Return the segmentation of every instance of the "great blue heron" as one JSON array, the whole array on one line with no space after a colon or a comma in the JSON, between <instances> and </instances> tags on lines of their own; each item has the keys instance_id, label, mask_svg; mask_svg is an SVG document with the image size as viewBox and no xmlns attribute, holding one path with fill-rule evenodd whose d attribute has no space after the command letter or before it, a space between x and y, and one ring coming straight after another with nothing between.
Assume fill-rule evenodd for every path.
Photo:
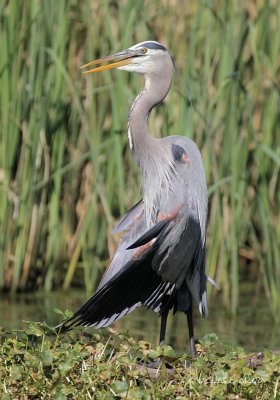
<instances>
[{"instance_id":1,"label":"great blue heron","mask_svg":"<svg viewBox=\"0 0 280 400\"><path fill-rule=\"evenodd\" d=\"M196 144L187 137L173 136L156 139L149 135L149 118L151 110L165 98L171 86L174 64L169 52L162 44L154 41L146 41L108 57L98 59L83 66L82 68L93 66L104 62L109 63L84 72L88 74L114 68L131 72L136 72L144 75L145 87L136 98L130 110L128 121L128 139L131 152L141 172L144 192L143 199L124 216L112 233L124 232L121 242L94 295L68 320L60 326L60 330L66 331L75 326L86 326L105 327L142 305L161 314L160 342L164 342L168 312L172 309L183 311L187 316L190 345L190 355L195 356L196 352L194 338L192 312L193 299L198 305L200 313L204 318L207 314L205 259L205 243L208 196L202 159Z\"/></svg>"}]
</instances>

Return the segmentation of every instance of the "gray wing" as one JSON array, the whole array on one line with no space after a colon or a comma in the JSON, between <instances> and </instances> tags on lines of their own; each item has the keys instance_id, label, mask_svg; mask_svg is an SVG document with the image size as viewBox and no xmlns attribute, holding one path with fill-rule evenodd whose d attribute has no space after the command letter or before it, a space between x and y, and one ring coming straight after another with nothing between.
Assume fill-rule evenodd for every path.
<instances>
[{"instance_id":1,"label":"gray wing","mask_svg":"<svg viewBox=\"0 0 280 400\"><path fill-rule=\"evenodd\" d=\"M122 218L115 227L112 232L114 234L121 232L127 229L133 223L143 216L144 206L143 200L141 199L138 203L131 208Z\"/></svg>"},{"instance_id":2,"label":"gray wing","mask_svg":"<svg viewBox=\"0 0 280 400\"><path fill-rule=\"evenodd\" d=\"M116 275L129 260L132 256L135 251L126 249L146 230L146 225L144 215L144 209L143 200L140 200L136 205L129 210L119 222L114 229L112 233L124 232L123 236L118 247L110 264L107 268L99 284L98 289L99 289L115 275Z\"/></svg>"},{"instance_id":3,"label":"gray wing","mask_svg":"<svg viewBox=\"0 0 280 400\"><path fill-rule=\"evenodd\" d=\"M170 290L175 289L167 282L163 282L161 277L151 268L151 263L158 246L157 241L160 243L160 239L169 223L162 221L146 231L137 241L146 242L150 242L144 250L140 247L141 251L136 255L134 245L128 252L133 251L134 253L126 263L109 279L104 282L87 302L71 317L56 328L58 332L66 332L76 326L94 326L97 328L107 326L142 305L157 311L163 299L170 297Z\"/></svg>"}]
</instances>

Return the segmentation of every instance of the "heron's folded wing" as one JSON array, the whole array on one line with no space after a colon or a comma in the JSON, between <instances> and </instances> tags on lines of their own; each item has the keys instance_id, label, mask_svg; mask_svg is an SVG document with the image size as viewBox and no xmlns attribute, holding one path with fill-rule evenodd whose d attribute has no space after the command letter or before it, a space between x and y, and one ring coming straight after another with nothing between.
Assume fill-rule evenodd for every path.
<instances>
[{"instance_id":1,"label":"heron's folded wing","mask_svg":"<svg viewBox=\"0 0 280 400\"><path fill-rule=\"evenodd\" d=\"M151 241L151 240L156 238L164 229L167 225L168 225L169 221L160 221L160 222L156 224L152 227L146 231L132 244L126 249L134 249L144 245Z\"/></svg>"},{"instance_id":2,"label":"heron's folded wing","mask_svg":"<svg viewBox=\"0 0 280 400\"><path fill-rule=\"evenodd\" d=\"M135 251L133 250L126 249L145 232L146 228L146 224L144 216L143 207L143 203L139 202L131 211L127 213L125 217L115 229L118 228L117 232L124 230L124 232L117 249L110 264L107 268L104 274L98 287L98 290L115 275L119 272L122 267L129 261Z\"/></svg>"},{"instance_id":3,"label":"heron's folded wing","mask_svg":"<svg viewBox=\"0 0 280 400\"><path fill-rule=\"evenodd\" d=\"M194 215L183 215L182 217L178 216L177 220L172 223L165 229L164 233L161 237L161 242L153 261L153 268L161 275L163 279L172 283L176 283L177 288L180 287L185 277L192 273L196 265L200 263L200 259L204 246L202 240L200 226L199 222Z\"/></svg>"},{"instance_id":4,"label":"heron's folded wing","mask_svg":"<svg viewBox=\"0 0 280 400\"><path fill-rule=\"evenodd\" d=\"M122 218L115 227L112 232L114 234L121 232L125 230L138 218L140 218L143 213L144 209L144 204L142 198L138 203L131 208Z\"/></svg>"}]
</instances>

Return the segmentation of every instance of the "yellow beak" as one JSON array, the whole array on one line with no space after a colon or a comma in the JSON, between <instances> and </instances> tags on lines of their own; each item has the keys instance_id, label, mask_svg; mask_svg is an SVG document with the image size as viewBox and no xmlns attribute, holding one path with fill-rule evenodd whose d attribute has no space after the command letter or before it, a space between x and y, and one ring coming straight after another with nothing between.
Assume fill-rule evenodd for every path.
<instances>
[{"instance_id":1,"label":"yellow beak","mask_svg":"<svg viewBox=\"0 0 280 400\"><path fill-rule=\"evenodd\" d=\"M132 58L134 54L132 54L128 51L124 51L110 56L94 60L80 67L81 69L100 64L106 62L110 63L102 66L101 66L85 71L83 71L83 74L89 74L98 72L111 69L120 67L131 63L132 62Z\"/></svg>"}]
</instances>

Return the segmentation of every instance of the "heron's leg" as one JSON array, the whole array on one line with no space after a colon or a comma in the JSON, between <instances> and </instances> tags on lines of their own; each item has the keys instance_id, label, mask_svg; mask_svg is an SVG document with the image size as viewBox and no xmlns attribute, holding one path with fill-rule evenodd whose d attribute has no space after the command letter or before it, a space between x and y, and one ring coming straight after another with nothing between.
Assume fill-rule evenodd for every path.
<instances>
[{"instance_id":1,"label":"heron's leg","mask_svg":"<svg viewBox=\"0 0 280 400\"><path fill-rule=\"evenodd\" d=\"M159 345L164 344L165 338L167 321L169 310L170 309L168 309L164 311L161 316L161 321L160 332ZM158 369L164 361L165 360L160 357L159 356L156 360L148 364L148 368L154 369ZM167 363L165 363L165 364L167 368L171 368L171 366Z\"/></svg>"},{"instance_id":2,"label":"heron's leg","mask_svg":"<svg viewBox=\"0 0 280 400\"><path fill-rule=\"evenodd\" d=\"M163 344L165 340L166 329L168 313L170 313L169 312L168 308L161 316L161 320L160 335L159 344Z\"/></svg>"},{"instance_id":3,"label":"heron's leg","mask_svg":"<svg viewBox=\"0 0 280 400\"><path fill-rule=\"evenodd\" d=\"M194 332L193 325L193 317L192 308L192 304L191 304L188 311L186 312L187 316L188 327L189 337L189 353L192 358L195 358L197 355L195 344Z\"/></svg>"}]
</instances>

